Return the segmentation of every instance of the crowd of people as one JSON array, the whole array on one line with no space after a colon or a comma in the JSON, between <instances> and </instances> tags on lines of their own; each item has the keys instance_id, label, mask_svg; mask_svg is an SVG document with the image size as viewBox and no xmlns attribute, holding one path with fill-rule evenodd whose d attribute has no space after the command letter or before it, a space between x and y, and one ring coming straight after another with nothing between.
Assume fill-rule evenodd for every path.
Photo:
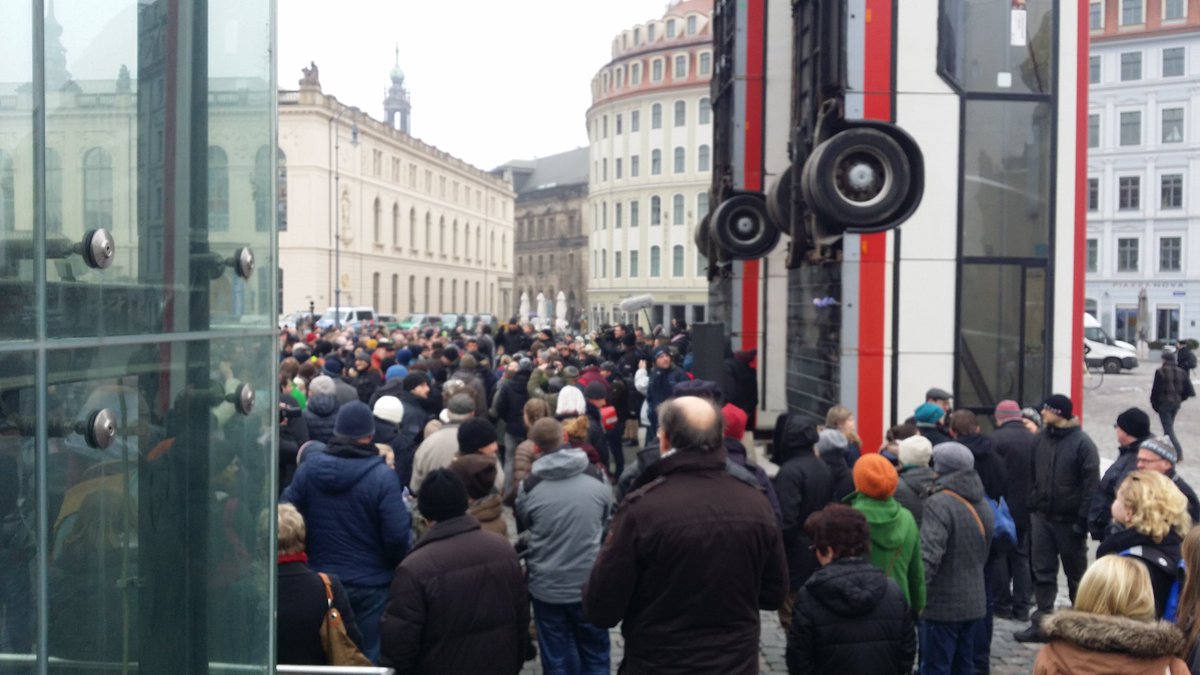
<instances>
[{"instance_id":1,"label":"crowd of people","mask_svg":"<svg viewBox=\"0 0 1200 675\"><path fill-rule=\"evenodd\" d=\"M407 673L515 673L537 657L545 673L611 673L610 628L620 625L624 644L623 673L758 673L761 611L779 611L790 673L988 673L994 617L1030 621L1016 640L1047 643L1038 654L1035 673L1200 672L1200 578L1186 573L1200 564L1200 501L1175 469L1182 453L1176 438L1152 435L1148 412L1131 407L1114 420L1119 456L1101 477L1097 446L1080 427L1071 398L1056 393L1034 408L1001 400L989 420L951 405L952 394L933 387L906 422L888 430L882 448L863 448L852 409L837 404L821 419L790 412L777 418L764 454L756 444L755 353L727 350L716 381L697 379L686 325L651 333L618 324L586 336L561 335L513 321L493 333L488 326L444 332L357 327L316 332L306 326L281 332L278 659L281 664L330 664L319 633L333 607L365 660ZM1060 564L1073 608L1056 607ZM1089 568L1088 536L1101 543Z\"/></svg>"}]
</instances>

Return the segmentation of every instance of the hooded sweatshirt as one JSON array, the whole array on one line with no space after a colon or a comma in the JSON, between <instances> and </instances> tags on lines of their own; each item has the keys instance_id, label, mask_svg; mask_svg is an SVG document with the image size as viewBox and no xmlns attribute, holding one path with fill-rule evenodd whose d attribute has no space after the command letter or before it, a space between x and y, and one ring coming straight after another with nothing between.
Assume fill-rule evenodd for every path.
<instances>
[{"instance_id":1,"label":"hooded sweatshirt","mask_svg":"<svg viewBox=\"0 0 1200 675\"><path fill-rule=\"evenodd\" d=\"M869 524L871 541L870 556L871 563L895 581L904 594L906 602L917 614L925 608L925 582L920 545L920 535L913 516L893 498L882 500L873 499L859 492L854 492L845 501L865 516Z\"/></svg>"},{"instance_id":2,"label":"hooded sweatshirt","mask_svg":"<svg viewBox=\"0 0 1200 675\"><path fill-rule=\"evenodd\" d=\"M327 444L332 438L337 412L340 406L335 394L318 394L311 397L303 414L308 427L310 440L316 440Z\"/></svg>"},{"instance_id":3,"label":"hooded sweatshirt","mask_svg":"<svg viewBox=\"0 0 1200 675\"><path fill-rule=\"evenodd\" d=\"M566 448L542 456L533 463L530 475L521 482L516 502L516 516L521 528L530 531L527 559L529 594L543 602L554 604L569 604L581 602L582 590L600 549L601 538L612 510L612 491L599 470L590 463L585 452L577 448Z\"/></svg>"}]
</instances>

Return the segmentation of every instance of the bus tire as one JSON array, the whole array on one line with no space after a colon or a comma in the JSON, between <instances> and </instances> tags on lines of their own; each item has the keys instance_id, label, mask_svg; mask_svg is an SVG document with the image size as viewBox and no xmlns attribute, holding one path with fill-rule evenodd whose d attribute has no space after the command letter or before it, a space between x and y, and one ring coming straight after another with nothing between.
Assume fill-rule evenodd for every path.
<instances>
[{"instance_id":1,"label":"bus tire","mask_svg":"<svg viewBox=\"0 0 1200 675\"><path fill-rule=\"evenodd\" d=\"M716 244L732 257L738 259L755 259L766 255L776 246L780 238L780 231L769 218L764 200L760 195L742 193L733 195L721 202L713 213L710 221L711 235Z\"/></svg>"},{"instance_id":2,"label":"bus tire","mask_svg":"<svg viewBox=\"0 0 1200 675\"><path fill-rule=\"evenodd\" d=\"M805 163L801 184L803 196L809 207L820 216L848 227L871 227L885 224L899 214L907 199L911 183L911 164L899 143L887 134L877 129L852 127L839 132L816 147Z\"/></svg>"}]
</instances>

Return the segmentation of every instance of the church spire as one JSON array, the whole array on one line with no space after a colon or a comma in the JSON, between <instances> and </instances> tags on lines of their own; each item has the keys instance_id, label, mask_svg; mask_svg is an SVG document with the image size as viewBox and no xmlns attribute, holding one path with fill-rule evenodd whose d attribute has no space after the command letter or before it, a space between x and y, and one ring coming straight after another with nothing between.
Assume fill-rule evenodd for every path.
<instances>
[{"instance_id":1,"label":"church spire","mask_svg":"<svg viewBox=\"0 0 1200 675\"><path fill-rule=\"evenodd\" d=\"M411 104L408 91L404 84L405 76L399 64L399 47L397 42L395 49L395 64L390 73L391 85L388 89L384 102L385 118L391 126L407 134L411 133L410 124Z\"/></svg>"}]
</instances>

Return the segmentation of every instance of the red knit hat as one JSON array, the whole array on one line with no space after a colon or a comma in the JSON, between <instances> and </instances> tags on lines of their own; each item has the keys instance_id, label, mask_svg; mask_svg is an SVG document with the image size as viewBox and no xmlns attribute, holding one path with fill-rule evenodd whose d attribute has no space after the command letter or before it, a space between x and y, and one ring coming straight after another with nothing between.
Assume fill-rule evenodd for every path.
<instances>
[{"instance_id":1,"label":"red knit hat","mask_svg":"<svg viewBox=\"0 0 1200 675\"><path fill-rule=\"evenodd\" d=\"M722 413L724 424L724 437L741 440L744 435L748 421L748 417L744 411L736 406L726 403L722 409Z\"/></svg>"},{"instance_id":2,"label":"red knit hat","mask_svg":"<svg viewBox=\"0 0 1200 675\"><path fill-rule=\"evenodd\" d=\"M853 470L853 481L856 490L869 497L880 500L886 500L894 495L898 482L898 474L890 462L884 457L876 453L872 453L862 456L855 464Z\"/></svg>"}]
</instances>

